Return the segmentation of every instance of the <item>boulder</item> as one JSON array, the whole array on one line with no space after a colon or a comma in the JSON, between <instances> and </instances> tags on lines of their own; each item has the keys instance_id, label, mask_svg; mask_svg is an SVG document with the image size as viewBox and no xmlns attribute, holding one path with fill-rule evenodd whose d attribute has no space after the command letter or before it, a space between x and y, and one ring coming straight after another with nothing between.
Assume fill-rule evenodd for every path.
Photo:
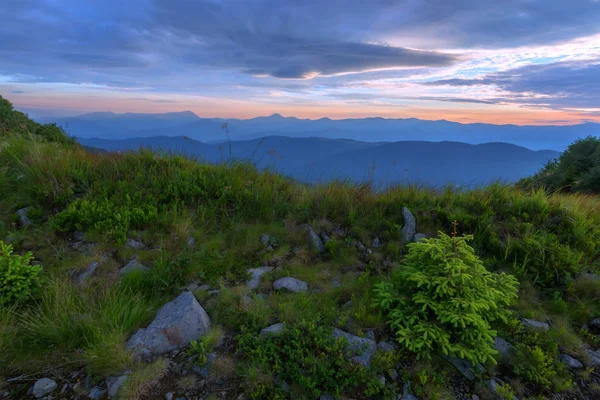
<instances>
[{"instance_id":1,"label":"boulder","mask_svg":"<svg viewBox=\"0 0 600 400\"><path fill-rule=\"evenodd\" d=\"M514 350L514 346L505 340L499 337L494 337L495 347L499 354L502 358L508 357L513 351Z\"/></svg>"},{"instance_id":2,"label":"boulder","mask_svg":"<svg viewBox=\"0 0 600 400\"><path fill-rule=\"evenodd\" d=\"M321 239L313 229L311 226L307 225L306 224L306 228L308 236L309 243L311 250L321 253L325 252L325 247L322 240Z\"/></svg>"},{"instance_id":3,"label":"boulder","mask_svg":"<svg viewBox=\"0 0 600 400\"><path fill-rule=\"evenodd\" d=\"M32 394L37 398L41 398L51 393L56 389L58 385L54 380L47 378L43 378L36 381L33 387Z\"/></svg>"},{"instance_id":4,"label":"boulder","mask_svg":"<svg viewBox=\"0 0 600 400\"><path fill-rule=\"evenodd\" d=\"M413 241L414 237L416 233L416 221L413 215L408 208L404 207L402 210L403 220L404 218L404 223L400 233L400 242L403 244L407 244Z\"/></svg>"},{"instance_id":5,"label":"boulder","mask_svg":"<svg viewBox=\"0 0 600 400\"><path fill-rule=\"evenodd\" d=\"M374 238L371 247L375 249L380 248L382 244L381 243L380 239L378 237Z\"/></svg>"},{"instance_id":6,"label":"boulder","mask_svg":"<svg viewBox=\"0 0 600 400\"><path fill-rule=\"evenodd\" d=\"M75 279L75 283L76 285L80 285L84 283L95 271L99 264L97 261L92 261L88 266L85 271L81 272Z\"/></svg>"},{"instance_id":7,"label":"boulder","mask_svg":"<svg viewBox=\"0 0 600 400\"><path fill-rule=\"evenodd\" d=\"M474 381L476 376L473 371L476 368L479 372L483 372L484 370L483 366L480 363L474 366L472 362L453 356L446 356L445 358L465 377L471 381Z\"/></svg>"},{"instance_id":8,"label":"boulder","mask_svg":"<svg viewBox=\"0 0 600 400\"><path fill-rule=\"evenodd\" d=\"M145 246L143 243L143 242L130 238L128 238L126 242L127 246L128 246L135 249L140 250L145 248Z\"/></svg>"},{"instance_id":9,"label":"boulder","mask_svg":"<svg viewBox=\"0 0 600 400\"><path fill-rule=\"evenodd\" d=\"M250 290L254 290L258 288L260 284L260 280L262 275L273 270L273 267L264 266L262 267L254 268L247 270L248 274L251 274L251 278L247 281L247 286Z\"/></svg>"},{"instance_id":10,"label":"boulder","mask_svg":"<svg viewBox=\"0 0 600 400\"><path fill-rule=\"evenodd\" d=\"M523 326L530 329L537 330L541 330L545 331L549 329L549 325L547 323L529 319L522 319L521 321Z\"/></svg>"},{"instance_id":11,"label":"boulder","mask_svg":"<svg viewBox=\"0 0 600 400\"><path fill-rule=\"evenodd\" d=\"M416 233L413 239L414 242L418 242L423 240L426 239L427 239L427 235L426 235L422 233Z\"/></svg>"},{"instance_id":12,"label":"boulder","mask_svg":"<svg viewBox=\"0 0 600 400\"><path fill-rule=\"evenodd\" d=\"M280 290L285 289L291 292L296 293L306 292L308 289L307 283L298 279L290 277L285 277L276 280L273 284L273 288L276 290Z\"/></svg>"},{"instance_id":13,"label":"boulder","mask_svg":"<svg viewBox=\"0 0 600 400\"><path fill-rule=\"evenodd\" d=\"M134 271L137 271L146 272L150 270L150 268L140 263L137 259L138 258L134 258L134 259L127 263L124 267L120 269L120 275L123 276L127 275Z\"/></svg>"},{"instance_id":14,"label":"boulder","mask_svg":"<svg viewBox=\"0 0 600 400\"><path fill-rule=\"evenodd\" d=\"M347 349L348 351L347 356L351 358L353 361L365 366L369 366L371 359L375 353L377 348L375 341L353 335L336 328L332 332L332 336L335 338L344 338L348 341Z\"/></svg>"},{"instance_id":15,"label":"boulder","mask_svg":"<svg viewBox=\"0 0 600 400\"><path fill-rule=\"evenodd\" d=\"M122 376L115 377L111 377L107 379L108 397L112 398L116 397L120 389L125 382L128 378L128 376L126 375L120 375Z\"/></svg>"},{"instance_id":16,"label":"boulder","mask_svg":"<svg viewBox=\"0 0 600 400\"><path fill-rule=\"evenodd\" d=\"M583 364L578 360L566 354L559 354L559 359L568 367L572 369L579 369L583 368Z\"/></svg>"},{"instance_id":17,"label":"boulder","mask_svg":"<svg viewBox=\"0 0 600 400\"><path fill-rule=\"evenodd\" d=\"M261 336L276 335L282 332L284 325L283 323L277 323L261 330L260 334Z\"/></svg>"},{"instance_id":18,"label":"boulder","mask_svg":"<svg viewBox=\"0 0 600 400\"><path fill-rule=\"evenodd\" d=\"M162 354L188 345L192 340L196 340L207 332L211 324L210 318L191 292L184 291L176 299L164 305L158 312L154 319L147 328L140 329L127 341L126 347L139 357L149 357Z\"/></svg>"},{"instance_id":19,"label":"boulder","mask_svg":"<svg viewBox=\"0 0 600 400\"><path fill-rule=\"evenodd\" d=\"M32 224L32 221L28 218L27 214L30 208L31 207L26 207L16 211L16 215L20 218L19 219L20 222L23 227L27 227Z\"/></svg>"}]
</instances>

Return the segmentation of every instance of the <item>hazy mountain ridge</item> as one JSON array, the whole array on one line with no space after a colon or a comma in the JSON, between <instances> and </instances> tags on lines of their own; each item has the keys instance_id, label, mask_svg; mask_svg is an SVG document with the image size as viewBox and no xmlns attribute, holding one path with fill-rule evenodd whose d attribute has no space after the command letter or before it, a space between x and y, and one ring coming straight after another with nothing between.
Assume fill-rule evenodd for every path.
<instances>
[{"instance_id":1,"label":"hazy mountain ridge","mask_svg":"<svg viewBox=\"0 0 600 400\"><path fill-rule=\"evenodd\" d=\"M444 120L430 121L413 118L402 119L369 118L334 120L327 118L315 120L286 117L276 114L266 117L258 117L244 120L236 119L201 118L190 111L177 113L155 114L135 114L93 113L74 117L54 119L47 122L56 122L67 129L70 134L82 138L122 139L135 137L186 136L204 142L226 140L226 132L223 128L223 123L227 122L230 138L236 141L254 139L268 136L307 137L321 137L335 139L352 139L371 142L422 141L443 141L448 140L473 144L479 144L493 142L506 142L536 150L550 149L561 151L576 139L592 135L600 135L600 124L593 123L565 126L532 126L477 124L463 124Z\"/></svg>"},{"instance_id":2,"label":"hazy mountain ridge","mask_svg":"<svg viewBox=\"0 0 600 400\"><path fill-rule=\"evenodd\" d=\"M344 139L308 138L294 138L278 136L270 136L265 138L231 142L231 156L227 143L204 143L185 137L162 137L157 137L111 140L94 138L90 139L80 138L82 144L111 151L124 151L144 148L185 155L211 163L217 163L233 158L251 161L261 168L269 168L306 182L324 182L334 179L349 179L356 182L372 179L375 184L382 185L393 183L421 183L437 186L449 184L464 185L480 185L499 180L512 182L536 172L548 161L558 156L557 152L550 150L535 151L508 143L488 143L476 145L454 142L401 141L397 142L366 142Z\"/></svg>"}]
</instances>

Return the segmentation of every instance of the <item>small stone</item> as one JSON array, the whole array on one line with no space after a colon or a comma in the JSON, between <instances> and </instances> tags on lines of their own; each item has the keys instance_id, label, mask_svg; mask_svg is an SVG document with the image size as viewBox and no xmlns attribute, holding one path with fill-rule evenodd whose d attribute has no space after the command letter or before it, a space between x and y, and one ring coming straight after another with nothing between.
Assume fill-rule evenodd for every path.
<instances>
[{"instance_id":1,"label":"small stone","mask_svg":"<svg viewBox=\"0 0 600 400\"><path fill-rule=\"evenodd\" d=\"M102 388L97 386L93 388L92 388L89 394L89 398L93 400L101 400L104 395L106 391Z\"/></svg>"},{"instance_id":2,"label":"small stone","mask_svg":"<svg viewBox=\"0 0 600 400\"><path fill-rule=\"evenodd\" d=\"M382 244L381 243L380 239L377 237L375 237L372 243L371 247L375 249L380 248Z\"/></svg>"},{"instance_id":3,"label":"small stone","mask_svg":"<svg viewBox=\"0 0 600 400\"><path fill-rule=\"evenodd\" d=\"M116 397L120 388L125 382L128 378L128 376L126 375L122 375L117 377L112 377L108 379L107 380L108 396L111 398Z\"/></svg>"},{"instance_id":4,"label":"small stone","mask_svg":"<svg viewBox=\"0 0 600 400\"><path fill-rule=\"evenodd\" d=\"M48 378L42 378L35 382L32 392L36 398L41 398L49 394L54 391L57 387L57 383L53 380Z\"/></svg>"},{"instance_id":5,"label":"small stone","mask_svg":"<svg viewBox=\"0 0 600 400\"><path fill-rule=\"evenodd\" d=\"M524 326L531 329L537 330L541 330L545 331L549 329L549 325L547 323L529 319L522 319L521 321L523 326Z\"/></svg>"},{"instance_id":6,"label":"small stone","mask_svg":"<svg viewBox=\"0 0 600 400\"><path fill-rule=\"evenodd\" d=\"M122 268L121 267L120 274L121 276L125 276L134 271L146 272L150 271L150 268L140 263L137 259L138 258L134 258Z\"/></svg>"},{"instance_id":7,"label":"small stone","mask_svg":"<svg viewBox=\"0 0 600 400\"><path fill-rule=\"evenodd\" d=\"M31 207L26 207L16 211L17 216L19 216L19 218L20 222L23 227L27 227L32 224L31 220L28 218L27 214L30 208Z\"/></svg>"},{"instance_id":8,"label":"small stone","mask_svg":"<svg viewBox=\"0 0 600 400\"><path fill-rule=\"evenodd\" d=\"M196 244L196 239L192 236L188 236L186 243L189 248L194 248Z\"/></svg>"},{"instance_id":9,"label":"small stone","mask_svg":"<svg viewBox=\"0 0 600 400\"><path fill-rule=\"evenodd\" d=\"M480 400L480 397L474 394L471 396L471 400Z\"/></svg>"},{"instance_id":10,"label":"small stone","mask_svg":"<svg viewBox=\"0 0 600 400\"><path fill-rule=\"evenodd\" d=\"M322 240L325 245L331 240L330 236L325 232L324 231L320 233Z\"/></svg>"},{"instance_id":11,"label":"small stone","mask_svg":"<svg viewBox=\"0 0 600 400\"><path fill-rule=\"evenodd\" d=\"M306 224L305 229L307 230L309 242L311 249L315 251L320 253L324 253L325 251L325 247L322 240L321 239L316 233L313 229L313 228Z\"/></svg>"},{"instance_id":12,"label":"small stone","mask_svg":"<svg viewBox=\"0 0 600 400\"><path fill-rule=\"evenodd\" d=\"M398 372L394 369L389 369L388 371L388 375L389 375L392 381L396 381L397 380L399 376Z\"/></svg>"},{"instance_id":13,"label":"small stone","mask_svg":"<svg viewBox=\"0 0 600 400\"><path fill-rule=\"evenodd\" d=\"M377 348L381 351L386 352L392 352L396 351L396 346L392 343L391 343L383 341L377 344Z\"/></svg>"},{"instance_id":14,"label":"small stone","mask_svg":"<svg viewBox=\"0 0 600 400\"><path fill-rule=\"evenodd\" d=\"M85 232L81 231L75 231L74 234L74 239L77 241L85 241L86 239L86 237Z\"/></svg>"},{"instance_id":15,"label":"small stone","mask_svg":"<svg viewBox=\"0 0 600 400\"><path fill-rule=\"evenodd\" d=\"M261 330L260 334L261 336L276 335L282 332L284 325L283 323L277 323Z\"/></svg>"},{"instance_id":16,"label":"small stone","mask_svg":"<svg viewBox=\"0 0 600 400\"><path fill-rule=\"evenodd\" d=\"M340 338L342 337L346 339L348 343L347 348L349 350L348 355L354 361L364 366L369 366L371 359L376 352L377 346L373 340L362 338L340 330L336 328L332 332L332 336L335 338Z\"/></svg>"},{"instance_id":17,"label":"small stone","mask_svg":"<svg viewBox=\"0 0 600 400\"><path fill-rule=\"evenodd\" d=\"M273 288L276 290L280 290L285 289L291 292L296 293L306 292L308 289L307 283L298 279L290 277L285 277L277 280L273 283Z\"/></svg>"},{"instance_id":18,"label":"small stone","mask_svg":"<svg viewBox=\"0 0 600 400\"><path fill-rule=\"evenodd\" d=\"M65 383L61 389L60 394L64 394L69 388L70 386L67 382L66 385Z\"/></svg>"},{"instance_id":19,"label":"small stone","mask_svg":"<svg viewBox=\"0 0 600 400\"><path fill-rule=\"evenodd\" d=\"M414 242L418 242L423 240L426 239L427 239L427 235L426 235L422 233L416 233L413 239Z\"/></svg>"},{"instance_id":20,"label":"small stone","mask_svg":"<svg viewBox=\"0 0 600 400\"><path fill-rule=\"evenodd\" d=\"M140 250L145 248L145 245L140 241L130 238L128 238L126 242L127 246L128 246L135 249Z\"/></svg>"},{"instance_id":21,"label":"small stone","mask_svg":"<svg viewBox=\"0 0 600 400\"><path fill-rule=\"evenodd\" d=\"M171 392L169 392L165 394L165 400L173 400L174 394Z\"/></svg>"},{"instance_id":22,"label":"small stone","mask_svg":"<svg viewBox=\"0 0 600 400\"><path fill-rule=\"evenodd\" d=\"M344 230L342 229L335 229L331 231L332 235L338 238L342 238L346 236L346 234Z\"/></svg>"},{"instance_id":23,"label":"small stone","mask_svg":"<svg viewBox=\"0 0 600 400\"><path fill-rule=\"evenodd\" d=\"M273 267L269 267L265 266L264 267L254 268L247 270L248 274L251 274L251 278L247 281L247 286L250 290L254 290L258 288L260 284L260 280L262 275L273 270Z\"/></svg>"},{"instance_id":24,"label":"small stone","mask_svg":"<svg viewBox=\"0 0 600 400\"><path fill-rule=\"evenodd\" d=\"M596 318L591 321L590 321L588 325L595 328L600 329L600 318Z\"/></svg>"},{"instance_id":25,"label":"small stone","mask_svg":"<svg viewBox=\"0 0 600 400\"><path fill-rule=\"evenodd\" d=\"M407 381L403 386L403 391L402 400L418 400L416 396L414 396L411 392L411 385L410 381Z\"/></svg>"},{"instance_id":26,"label":"small stone","mask_svg":"<svg viewBox=\"0 0 600 400\"><path fill-rule=\"evenodd\" d=\"M265 234L261 235L261 236L259 240L265 247L269 245L270 241L270 236L268 234Z\"/></svg>"},{"instance_id":27,"label":"small stone","mask_svg":"<svg viewBox=\"0 0 600 400\"><path fill-rule=\"evenodd\" d=\"M193 292L200 288L199 287L198 283L194 282L193 282L189 284L188 284L185 289L190 292Z\"/></svg>"},{"instance_id":28,"label":"small stone","mask_svg":"<svg viewBox=\"0 0 600 400\"><path fill-rule=\"evenodd\" d=\"M595 367L600 366L600 350L594 351L588 348L587 351L588 354L590 358L590 365Z\"/></svg>"},{"instance_id":29,"label":"small stone","mask_svg":"<svg viewBox=\"0 0 600 400\"><path fill-rule=\"evenodd\" d=\"M408 208L404 207L402 210L403 220L404 218L404 223L400 233L400 242L403 244L407 244L413 241L414 237L416 233L416 222L415 218Z\"/></svg>"},{"instance_id":30,"label":"small stone","mask_svg":"<svg viewBox=\"0 0 600 400\"><path fill-rule=\"evenodd\" d=\"M205 284L198 286L196 290L203 291L208 291L206 292L210 291L211 287L209 286L211 285Z\"/></svg>"},{"instance_id":31,"label":"small stone","mask_svg":"<svg viewBox=\"0 0 600 400\"><path fill-rule=\"evenodd\" d=\"M478 368L479 372L483 372L484 368L480 363L475 366L470 361L466 360L453 356L446 356L445 358L464 376L471 381L475 381L475 375L473 371L474 368Z\"/></svg>"},{"instance_id":32,"label":"small stone","mask_svg":"<svg viewBox=\"0 0 600 400\"><path fill-rule=\"evenodd\" d=\"M84 271L78 275L75 279L75 283L76 285L80 285L84 283L95 271L99 264L97 261L92 261L88 266L85 271Z\"/></svg>"},{"instance_id":33,"label":"small stone","mask_svg":"<svg viewBox=\"0 0 600 400\"><path fill-rule=\"evenodd\" d=\"M331 283L332 287L334 288L338 288L342 286L342 284L338 278L334 278Z\"/></svg>"},{"instance_id":34,"label":"small stone","mask_svg":"<svg viewBox=\"0 0 600 400\"><path fill-rule=\"evenodd\" d=\"M568 367L574 369L579 369L583 368L583 364L578 360L566 354L560 354L559 357L562 362Z\"/></svg>"},{"instance_id":35,"label":"small stone","mask_svg":"<svg viewBox=\"0 0 600 400\"><path fill-rule=\"evenodd\" d=\"M600 275L589 273L584 273L583 276L588 280L596 281L600 280Z\"/></svg>"},{"instance_id":36,"label":"small stone","mask_svg":"<svg viewBox=\"0 0 600 400\"><path fill-rule=\"evenodd\" d=\"M335 400L335 399L332 395L326 394L322 394L321 396L320 394L319 400Z\"/></svg>"},{"instance_id":37,"label":"small stone","mask_svg":"<svg viewBox=\"0 0 600 400\"><path fill-rule=\"evenodd\" d=\"M498 352L500 356L504 358L509 356L512 352L514 350L514 346L505 340L499 337L495 337L494 341L495 343L495 347Z\"/></svg>"},{"instance_id":38,"label":"small stone","mask_svg":"<svg viewBox=\"0 0 600 400\"><path fill-rule=\"evenodd\" d=\"M274 251L274 249L270 244L266 249L267 252L269 253Z\"/></svg>"},{"instance_id":39,"label":"small stone","mask_svg":"<svg viewBox=\"0 0 600 400\"><path fill-rule=\"evenodd\" d=\"M367 250L365 246L359 241L357 241L356 244L357 249L361 252L363 253Z\"/></svg>"},{"instance_id":40,"label":"small stone","mask_svg":"<svg viewBox=\"0 0 600 400\"><path fill-rule=\"evenodd\" d=\"M385 387L386 381L386 380L384 376L382 375L378 375L377 378L383 387L384 385Z\"/></svg>"}]
</instances>

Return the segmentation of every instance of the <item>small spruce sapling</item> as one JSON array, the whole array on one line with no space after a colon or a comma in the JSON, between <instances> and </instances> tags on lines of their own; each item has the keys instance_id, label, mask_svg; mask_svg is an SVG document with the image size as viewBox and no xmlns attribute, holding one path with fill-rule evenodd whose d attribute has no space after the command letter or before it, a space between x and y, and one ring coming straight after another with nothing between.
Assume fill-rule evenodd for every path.
<instances>
[{"instance_id":1,"label":"small spruce sapling","mask_svg":"<svg viewBox=\"0 0 600 400\"><path fill-rule=\"evenodd\" d=\"M517 281L513 276L488 272L467 242L473 236L453 237L440 233L438 238L429 239L408 245L408 253L402 263L402 268L393 274L391 281L376 284L375 289L375 306L381 308L386 315L387 321L396 336L397 341L420 358L430 358L433 353L455 356L475 362L495 361L493 357L497 352L494 347L495 332L490 325L493 321L509 322L510 312L507 308L517 296Z\"/></svg>"}]
</instances>

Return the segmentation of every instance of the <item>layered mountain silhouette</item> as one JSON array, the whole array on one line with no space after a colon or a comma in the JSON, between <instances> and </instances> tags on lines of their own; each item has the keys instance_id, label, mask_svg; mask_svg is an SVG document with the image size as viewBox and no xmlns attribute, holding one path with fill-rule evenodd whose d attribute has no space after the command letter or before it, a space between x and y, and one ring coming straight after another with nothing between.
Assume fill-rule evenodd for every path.
<instances>
[{"instance_id":1,"label":"layered mountain silhouette","mask_svg":"<svg viewBox=\"0 0 600 400\"><path fill-rule=\"evenodd\" d=\"M294 138L279 136L270 136L259 139L231 142L231 154L228 143L205 143L183 136L172 137L159 136L116 140L93 138L79 138L83 145L110 151L125 151L146 148L154 151L180 154L210 163L216 163L236 159L246 160L255 164L260 168L268 168L305 182L326 182L333 179L350 180L355 182L370 181L379 186L414 183L436 186L454 185L467 186L483 185L496 181L512 182L534 173L548 161L558 156L558 152L549 150L537 151L506 143L488 143L475 145L455 142L400 141L396 142L368 142L343 139L309 138Z\"/></svg>"},{"instance_id":2,"label":"layered mountain silhouette","mask_svg":"<svg viewBox=\"0 0 600 400\"><path fill-rule=\"evenodd\" d=\"M201 118L189 110L184 112L157 114L116 114L108 112L85 114L80 116L55 119L40 122L56 122L67 129L70 134L80 138L121 139L147 137L169 137L186 136L202 142L224 141L227 131L232 140L239 141L259 138L267 136L282 136L298 138L319 137L333 139L352 139L367 142L428 141L436 142L448 140L471 144L478 144L494 142L505 142L535 150L549 149L561 151L578 138L591 135L600 136L600 124L590 123L568 126L530 126L477 124L464 124L442 120L430 121L415 119L396 119L374 118L334 120L327 118L314 120L283 117L277 114L267 117L259 117L245 120ZM226 121L228 130L222 129Z\"/></svg>"}]
</instances>

